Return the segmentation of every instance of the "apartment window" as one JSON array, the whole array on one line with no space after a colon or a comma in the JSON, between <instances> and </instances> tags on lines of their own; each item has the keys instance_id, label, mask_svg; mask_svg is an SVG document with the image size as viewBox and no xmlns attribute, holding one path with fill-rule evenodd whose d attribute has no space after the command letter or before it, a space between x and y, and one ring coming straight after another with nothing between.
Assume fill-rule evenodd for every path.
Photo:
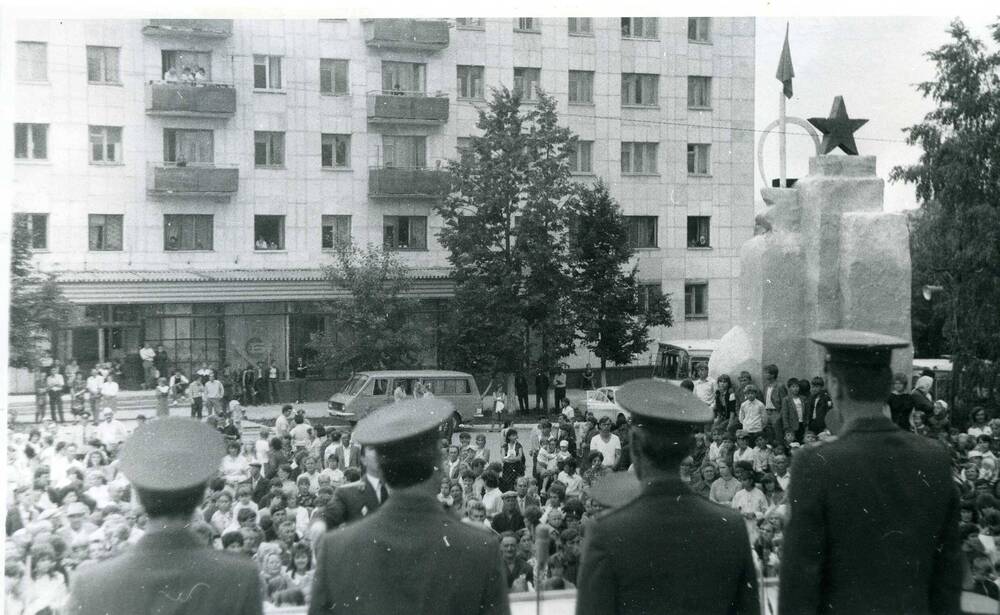
<instances>
[{"instance_id":1,"label":"apartment window","mask_svg":"<svg viewBox=\"0 0 1000 615\"><path fill-rule=\"evenodd\" d=\"M540 83L540 68L514 67L514 94L520 96L522 101L534 101L538 100L538 90Z\"/></svg>"},{"instance_id":2,"label":"apartment window","mask_svg":"<svg viewBox=\"0 0 1000 615\"><path fill-rule=\"evenodd\" d=\"M568 159L571 173L576 173L587 174L592 173L592 151L593 141L586 141L578 140L573 148L570 149Z\"/></svg>"},{"instance_id":3,"label":"apartment window","mask_svg":"<svg viewBox=\"0 0 1000 615\"><path fill-rule=\"evenodd\" d=\"M483 18L456 18L456 26L460 28L477 29L484 29L484 22Z\"/></svg>"},{"instance_id":4,"label":"apartment window","mask_svg":"<svg viewBox=\"0 0 1000 615\"><path fill-rule=\"evenodd\" d=\"M214 160L214 136L212 130L174 129L164 129L164 161L181 165L185 165L189 163L198 164L212 164Z\"/></svg>"},{"instance_id":5,"label":"apartment window","mask_svg":"<svg viewBox=\"0 0 1000 615\"><path fill-rule=\"evenodd\" d=\"M213 216L201 214L184 214L182 215L164 215L164 250L169 251L204 250L213 250Z\"/></svg>"},{"instance_id":6,"label":"apartment window","mask_svg":"<svg viewBox=\"0 0 1000 615\"><path fill-rule=\"evenodd\" d=\"M23 225L27 228L30 238L30 249L35 250L47 250L47 228L48 214L36 213L20 213L15 215L15 224L19 225Z\"/></svg>"},{"instance_id":7,"label":"apartment window","mask_svg":"<svg viewBox=\"0 0 1000 615\"><path fill-rule=\"evenodd\" d=\"M48 124L15 123L15 159L47 160L47 142Z\"/></svg>"},{"instance_id":8,"label":"apartment window","mask_svg":"<svg viewBox=\"0 0 1000 615\"><path fill-rule=\"evenodd\" d=\"M90 126L89 130L90 146L90 162L102 164L122 163L122 128L107 126Z\"/></svg>"},{"instance_id":9,"label":"apartment window","mask_svg":"<svg viewBox=\"0 0 1000 615\"><path fill-rule=\"evenodd\" d=\"M692 248L705 248L710 247L710 216L687 216L687 247Z\"/></svg>"},{"instance_id":10,"label":"apartment window","mask_svg":"<svg viewBox=\"0 0 1000 615\"><path fill-rule=\"evenodd\" d=\"M636 142L622 142L621 149L621 172L624 174L655 174L657 171L657 153L658 143Z\"/></svg>"},{"instance_id":11,"label":"apartment window","mask_svg":"<svg viewBox=\"0 0 1000 615\"><path fill-rule=\"evenodd\" d=\"M346 169L350 167L350 135L346 134L322 134L321 141L321 156L323 168L335 168Z\"/></svg>"},{"instance_id":12,"label":"apartment window","mask_svg":"<svg viewBox=\"0 0 1000 615\"><path fill-rule=\"evenodd\" d=\"M711 108L712 103L711 92L711 85L712 81L711 77L697 76L688 76L688 108Z\"/></svg>"},{"instance_id":13,"label":"apartment window","mask_svg":"<svg viewBox=\"0 0 1000 615\"><path fill-rule=\"evenodd\" d=\"M708 175L710 172L710 144L687 144L687 163L688 173L694 175Z\"/></svg>"},{"instance_id":14,"label":"apartment window","mask_svg":"<svg viewBox=\"0 0 1000 615\"><path fill-rule=\"evenodd\" d=\"M688 40L694 42L699 42L706 43L710 42L710 25L711 21L709 17L688 17Z\"/></svg>"},{"instance_id":15,"label":"apartment window","mask_svg":"<svg viewBox=\"0 0 1000 615\"><path fill-rule=\"evenodd\" d=\"M89 251L121 251L123 247L123 215L99 214L90 214L88 218L89 238Z\"/></svg>"},{"instance_id":16,"label":"apartment window","mask_svg":"<svg viewBox=\"0 0 1000 615\"><path fill-rule=\"evenodd\" d=\"M484 66L457 65L457 77L458 97L470 99L484 99Z\"/></svg>"},{"instance_id":17,"label":"apartment window","mask_svg":"<svg viewBox=\"0 0 1000 615\"><path fill-rule=\"evenodd\" d=\"M254 218L254 250L285 250L285 237L284 228L285 216L281 215L256 215Z\"/></svg>"},{"instance_id":18,"label":"apartment window","mask_svg":"<svg viewBox=\"0 0 1000 615\"><path fill-rule=\"evenodd\" d=\"M662 295L662 287L660 283L642 283L638 285L638 303L640 313L649 313Z\"/></svg>"},{"instance_id":19,"label":"apartment window","mask_svg":"<svg viewBox=\"0 0 1000 615\"><path fill-rule=\"evenodd\" d=\"M593 33L592 18L568 18L568 32L572 35L592 35Z\"/></svg>"},{"instance_id":20,"label":"apartment window","mask_svg":"<svg viewBox=\"0 0 1000 615\"><path fill-rule=\"evenodd\" d=\"M708 317L707 310L707 303L708 283L704 281L687 281L685 284L685 320L705 319Z\"/></svg>"},{"instance_id":21,"label":"apartment window","mask_svg":"<svg viewBox=\"0 0 1000 615\"><path fill-rule=\"evenodd\" d=\"M204 81L211 81L211 52L184 50L161 50L161 67L164 80L184 80L186 70L193 78L200 71L204 71ZM174 69L174 76L168 76L168 71Z\"/></svg>"},{"instance_id":22,"label":"apartment window","mask_svg":"<svg viewBox=\"0 0 1000 615\"><path fill-rule=\"evenodd\" d=\"M657 18L645 17L621 17L621 32L623 38L631 38L654 39L658 38L658 22Z\"/></svg>"},{"instance_id":23,"label":"apartment window","mask_svg":"<svg viewBox=\"0 0 1000 615\"><path fill-rule=\"evenodd\" d=\"M119 48L111 47L87 46L87 63L88 81L92 83L120 83L119 56Z\"/></svg>"},{"instance_id":24,"label":"apartment window","mask_svg":"<svg viewBox=\"0 0 1000 615\"><path fill-rule=\"evenodd\" d=\"M254 63L253 71L254 89L282 89L281 64L281 56L263 55L253 55Z\"/></svg>"},{"instance_id":25,"label":"apartment window","mask_svg":"<svg viewBox=\"0 0 1000 615\"><path fill-rule=\"evenodd\" d=\"M341 59L321 59L320 68L320 90L322 94L339 95L345 95L349 94L349 81L348 77L349 61Z\"/></svg>"},{"instance_id":26,"label":"apartment window","mask_svg":"<svg viewBox=\"0 0 1000 615\"><path fill-rule=\"evenodd\" d=\"M390 249L427 250L426 228L428 219L424 216L383 216L383 229L384 247Z\"/></svg>"},{"instance_id":27,"label":"apartment window","mask_svg":"<svg viewBox=\"0 0 1000 615\"><path fill-rule=\"evenodd\" d=\"M625 216L625 220L628 246L633 249L648 248L657 248L657 216Z\"/></svg>"},{"instance_id":28,"label":"apartment window","mask_svg":"<svg viewBox=\"0 0 1000 615\"><path fill-rule=\"evenodd\" d=\"M322 215L322 249L334 249L349 246L351 242L351 215Z\"/></svg>"},{"instance_id":29,"label":"apartment window","mask_svg":"<svg viewBox=\"0 0 1000 615\"><path fill-rule=\"evenodd\" d=\"M656 106L658 102L658 75L652 74L622 73L621 97L623 106Z\"/></svg>"},{"instance_id":30,"label":"apartment window","mask_svg":"<svg viewBox=\"0 0 1000 615\"><path fill-rule=\"evenodd\" d=\"M575 71L571 70L569 73L569 102L579 104L588 104L593 103L593 89L594 71Z\"/></svg>"},{"instance_id":31,"label":"apartment window","mask_svg":"<svg viewBox=\"0 0 1000 615\"><path fill-rule=\"evenodd\" d=\"M530 32L540 32L540 20L537 18L517 18L515 24L515 31Z\"/></svg>"},{"instance_id":32,"label":"apartment window","mask_svg":"<svg viewBox=\"0 0 1000 615\"><path fill-rule=\"evenodd\" d=\"M383 165L387 167L408 168L426 168L426 136L392 135L383 135L382 139L383 149Z\"/></svg>"},{"instance_id":33,"label":"apartment window","mask_svg":"<svg viewBox=\"0 0 1000 615\"><path fill-rule=\"evenodd\" d=\"M284 132L254 131L254 143L255 167L282 167L284 164Z\"/></svg>"},{"instance_id":34,"label":"apartment window","mask_svg":"<svg viewBox=\"0 0 1000 615\"><path fill-rule=\"evenodd\" d=\"M470 163L474 160L473 141L472 137L458 137L457 140L456 150L461 161Z\"/></svg>"},{"instance_id":35,"label":"apartment window","mask_svg":"<svg viewBox=\"0 0 1000 615\"><path fill-rule=\"evenodd\" d=\"M17 78L22 81L47 81L47 44L43 42L34 42L18 41L16 45L17 49Z\"/></svg>"},{"instance_id":36,"label":"apartment window","mask_svg":"<svg viewBox=\"0 0 1000 615\"><path fill-rule=\"evenodd\" d=\"M421 63L382 61L382 88L384 93L403 94L422 94L426 92L426 65Z\"/></svg>"}]
</instances>

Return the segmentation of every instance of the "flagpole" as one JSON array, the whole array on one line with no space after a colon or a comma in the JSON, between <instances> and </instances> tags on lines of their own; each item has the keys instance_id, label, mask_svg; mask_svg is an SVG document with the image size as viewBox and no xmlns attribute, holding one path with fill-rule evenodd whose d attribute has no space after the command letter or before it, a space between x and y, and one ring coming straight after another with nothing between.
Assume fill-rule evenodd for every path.
<instances>
[{"instance_id":1,"label":"flagpole","mask_svg":"<svg viewBox=\"0 0 1000 615\"><path fill-rule=\"evenodd\" d=\"M783 90L779 93L779 161L780 166L779 187L786 188L786 99Z\"/></svg>"}]
</instances>

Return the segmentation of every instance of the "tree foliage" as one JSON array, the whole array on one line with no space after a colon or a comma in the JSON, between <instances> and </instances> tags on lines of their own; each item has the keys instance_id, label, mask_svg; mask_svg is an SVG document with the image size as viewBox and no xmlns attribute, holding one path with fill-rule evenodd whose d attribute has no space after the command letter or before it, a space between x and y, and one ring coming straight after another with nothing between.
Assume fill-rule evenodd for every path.
<instances>
[{"instance_id":1,"label":"tree foliage","mask_svg":"<svg viewBox=\"0 0 1000 615\"><path fill-rule=\"evenodd\" d=\"M325 275L336 288L348 290L352 298L334 302L331 318L331 326L324 332L313 335L308 347L316 352L318 361L340 372L371 369L389 369L413 367L422 345L420 332L413 319L417 301L404 297L411 284L407 267L401 263L396 254L371 245L361 248L351 245L337 250L334 263L324 268Z\"/></svg>"}]
</instances>

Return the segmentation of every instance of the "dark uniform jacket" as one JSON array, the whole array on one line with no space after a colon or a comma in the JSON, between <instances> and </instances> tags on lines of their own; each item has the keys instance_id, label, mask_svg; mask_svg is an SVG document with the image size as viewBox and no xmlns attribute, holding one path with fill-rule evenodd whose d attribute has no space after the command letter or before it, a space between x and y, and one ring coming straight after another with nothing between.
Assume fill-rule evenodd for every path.
<instances>
[{"instance_id":1,"label":"dark uniform jacket","mask_svg":"<svg viewBox=\"0 0 1000 615\"><path fill-rule=\"evenodd\" d=\"M206 548L190 531L182 529L168 529L147 534L130 550L105 562L82 565L74 574L67 613L73 615L136 615L140 614L185 615L260 615L262 611L259 571L251 560L223 551Z\"/></svg>"},{"instance_id":2,"label":"dark uniform jacket","mask_svg":"<svg viewBox=\"0 0 1000 615\"><path fill-rule=\"evenodd\" d=\"M791 517L784 535L778 604L781 614L832 613L958 613L961 589L962 569L958 531L959 495L952 481L949 455L943 447L923 437L899 429L886 417L873 417L854 420L836 441L801 450L794 457L789 497Z\"/></svg>"},{"instance_id":3,"label":"dark uniform jacket","mask_svg":"<svg viewBox=\"0 0 1000 615\"><path fill-rule=\"evenodd\" d=\"M694 613L759 613L759 601L755 570L744 520L738 513L694 494L678 477L654 482L634 501L599 518L588 527L577 585L576 614L583 615Z\"/></svg>"},{"instance_id":4,"label":"dark uniform jacket","mask_svg":"<svg viewBox=\"0 0 1000 615\"><path fill-rule=\"evenodd\" d=\"M383 615L393 613L446 615L509 614L507 587L497 538L489 529L473 527L458 520L444 510L434 495L399 491L393 493L379 510L360 521L323 535L316 549L316 566L308 615L335 613Z\"/></svg>"},{"instance_id":5,"label":"dark uniform jacket","mask_svg":"<svg viewBox=\"0 0 1000 615\"><path fill-rule=\"evenodd\" d=\"M333 529L343 524L358 520L378 509L380 505L379 499L369 480L363 476L360 481L345 484L337 488L324 510L324 520L328 529Z\"/></svg>"}]
</instances>

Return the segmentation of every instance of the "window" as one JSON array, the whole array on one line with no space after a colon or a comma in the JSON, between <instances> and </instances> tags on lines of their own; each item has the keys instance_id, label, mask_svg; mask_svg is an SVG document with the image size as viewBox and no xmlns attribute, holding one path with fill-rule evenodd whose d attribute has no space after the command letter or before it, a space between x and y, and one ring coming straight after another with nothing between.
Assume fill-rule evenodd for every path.
<instances>
[{"instance_id":1,"label":"window","mask_svg":"<svg viewBox=\"0 0 1000 615\"><path fill-rule=\"evenodd\" d=\"M634 249L647 248L657 248L657 221L659 219L655 216L625 216L625 221L627 233L627 240L629 247Z\"/></svg>"},{"instance_id":2,"label":"window","mask_svg":"<svg viewBox=\"0 0 1000 615\"><path fill-rule=\"evenodd\" d=\"M711 108L711 77L697 76L688 76L688 108Z\"/></svg>"},{"instance_id":3,"label":"window","mask_svg":"<svg viewBox=\"0 0 1000 615\"><path fill-rule=\"evenodd\" d=\"M164 250L169 251L204 250L213 250L213 216L201 214L185 214L183 215L164 215Z\"/></svg>"},{"instance_id":4,"label":"window","mask_svg":"<svg viewBox=\"0 0 1000 615\"><path fill-rule=\"evenodd\" d=\"M471 163L474 159L473 145L473 139L470 137L458 137L456 148L460 160Z\"/></svg>"},{"instance_id":5,"label":"window","mask_svg":"<svg viewBox=\"0 0 1000 615\"><path fill-rule=\"evenodd\" d=\"M349 94L349 61L340 59L321 59L320 68L320 91L323 94L340 95L345 95Z\"/></svg>"},{"instance_id":6,"label":"window","mask_svg":"<svg viewBox=\"0 0 1000 615\"><path fill-rule=\"evenodd\" d=\"M284 132L254 131L254 141L255 167L282 167L284 164Z\"/></svg>"},{"instance_id":7,"label":"window","mask_svg":"<svg viewBox=\"0 0 1000 615\"><path fill-rule=\"evenodd\" d=\"M568 18L568 32L572 35L593 35L592 18Z\"/></svg>"},{"instance_id":8,"label":"window","mask_svg":"<svg viewBox=\"0 0 1000 615\"><path fill-rule=\"evenodd\" d=\"M22 81L47 81L47 44L43 42L33 42L19 41L16 43L17 49L17 78Z\"/></svg>"},{"instance_id":9,"label":"window","mask_svg":"<svg viewBox=\"0 0 1000 615\"><path fill-rule=\"evenodd\" d=\"M467 17L465 18L456 18L456 25L458 28L477 29L484 29L484 23L483 18L471 18Z\"/></svg>"},{"instance_id":10,"label":"window","mask_svg":"<svg viewBox=\"0 0 1000 615\"><path fill-rule=\"evenodd\" d=\"M122 163L122 128L107 126L90 126L89 130L90 140L90 163Z\"/></svg>"},{"instance_id":11,"label":"window","mask_svg":"<svg viewBox=\"0 0 1000 615\"><path fill-rule=\"evenodd\" d=\"M346 134L322 134L321 139L321 156L323 168L336 168L345 169L350 168L350 135Z\"/></svg>"},{"instance_id":12,"label":"window","mask_svg":"<svg viewBox=\"0 0 1000 615\"><path fill-rule=\"evenodd\" d=\"M86 46L88 81L92 83L120 83L119 64L119 49L115 47Z\"/></svg>"},{"instance_id":13,"label":"window","mask_svg":"<svg viewBox=\"0 0 1000 615\"><path fill-rule=\"evenodd\" d=\"M708 283L701 281L687 281L685 284L685 320L704 319L708 317L707 310L707 299Z\"/></svg>"},{"instance_id":14,"label":"window","mask_svg":"<svg viewBox=\"0 0 1000 615\"><path fill-rule=\"evenodd\" d=\"M710 17L688 17L688 41L707 43L710 42Z\"/></svg>"},{"instance_id":15,"label":"window","mask_svg":"<svg viewBox=\"0 0 1000 615\"><path fill-rule=\"evenodd\" d=\"M383 166L387 167L408 168L424 168L426 164L426 136L407 136L383 135L382 139L383 149Z\"/></svg>"},{"instance_id":16,"label":"window","mask_svg":"<svg viewBox=\"0 0 1000 615\"><path fill-rule=\"evenodd\" d=\"M92 214L88 216L89 224L89 251L121 251L123 243L122 237L123 233L123 215L97 214Z\"/></svg>"},{"instance_id":17,"label":"window","mask_svg":"<svg viewBox=\"0 0 1000 615\"><path fill-rule=\"evenodd\" d=\"M640 17L621 17L621 32L623 38L631 38L654 39L658 38L658 22L657 18L648 17L644 18Z\"/></svg>"},{"instance_id":18,"label":"window","mask_svg":"<svg viewBox=\"0 0 1000 615\"><path fill-rule=\"evenodd\" d=\"M47 138L48 124L15 123L15 159L47 160Z\"/></svg>"},{"instance_id":19,"label":"window","mask_svg":"<svg viewBox=\"0 0 1000 615\"><path fill-rule=\"evenodd\" d=\"M484 99L484 66L457 65L457 77L458 97L472 99Z\"/></svg>"},{"instance_id":20,"label":"window","mask_svg":"<svg viewBox=\"0 0 1000 615\"><path fill-rule=\"evenodd\" d=\"M624 174L655 174L657 171L657 153L658 143L634 142L622 142L621 149L621 172Z\"/></svg>"},{"instance_id":21,"label":"window","mask_svg":"<svg viewBox=\"0 0 1000 615\"><path fill-rule=\"evenodd\" d=\"M658 75L652 74L622 73L621 97L623 106L656 106L658 102Z\"/></svg>"},{"instance_id":22,"label":"window","mask_svg":"<svg viewBox=\"0 0 1000 615\"><path fill-rule=\"evenodd\" d=\"M281 89L282 85L281 72L281 56L259 55L253 55L254 60L253 75L255 89Z\"/></svg>"},{"instance_id":23,"label":"window","mask_svg":"<svg viewBox=\"0 0 1000 615\"><path fill-rule=\"evenodd\" d=\"M640 313L649 313L658 300L662 295L662 288L660 283L642 283L638 285L638 301Z\"/></svg>"},{"instance_id":24,"label":"window","mask_svg":"<svg viewBox=\"0 0 1000 615\"><path fill-rule=\"evenodd\" d=\"M351 242L351 215L322 215L322 249L332 249L349 246Z\"/></svg>"},{"instance_id":25,"label":"window","mask_svg":"<svg viewBox=\"0 0 1000 615\"><path fill-rule=\"evenodd\" d=\"M382 61L382 88L384 93L401 94L423 94L426 90L426 65L421 63L398 62Z\"/></svg>"},{"instance_id":26,"label":"window","mask_svg":"<svg viewBox=\"0 0 1000 615\"><path fill-rule=\"evenodd\" d=\"M47 250L47 226L48 214L34 213L19 213L15 215L15 224L26 226L30 236L30 249L35 250Z\"/></svg>"},{"instance_id":27,"label":"window","mask_svg":"<svg viewBox=\"0 0 1000 615\"><path fill-rule=\"evenodd\" d=\"M592 151L593 141L582 141L578 140L575 147L569 151L569 158L570 172L575 173L587 174L592 173Z\"/></svg>"},{"instance_id":28,"label":"window","mask_svg":"<svg viewBox=\"0 0 1000 615\"><path fill-rule=\"evenodd\" d=\"M694 175L708 175L710 172L710 144L687 144L687 165L688 173Z\"/></svg>"},{"instance_id":29,"label":"window","mask_svg":"<svg viewBox=\"0 0 1000 615\"><path fill-rule=\"evenodd\" d=\"M593 103L593 89L594 71L577 71L571 70L569 73L569 103L586 104Z\"/></svg>"},{"instance_id":30,"label":"window","mask_svg":"<svg viewBox=\"0 0 1000 615\"><path fill-rule=\"evenodd\" d=\"M515 24L515 31L532 32L540 32L540 20L536 18L517 18Z\"/></svg>"},{"instance_id":31,"label":"window","mask_svg":"<svg viewBox=\"0 0 1000 615\"><path fill-rule=\"evenodd\" d=\"M540 69L536 68L514 67L514 94L520 96L522 101L534 101L538 99L538 90L540 82Z\"/></svg>"},{"instance_id":32,"label":"window","mask_svg":"<svg viewBox=\"0 0 1000 615\"><path fill-rule=\"evenodd\" d=\"M172 68L175 70L176 78L183 81L185 76L185 70L193 76L200 70L204 72L204 80L211 82L211 53L186 50L161 50L161 67L164 80L168 80L167 72Z\"/></svg>"},{"instance_id":33,"label":"window","mask_svg":"<svg viewBox=\"0 0 1000 615\"><path fill-rule=\"evenodd\" d=\"M212 164L214 160L214 138L212 130L169 129L164 129L164 161L185 165L190 163L197 164Z\"/></svg>"},{"instance_id":34,"label":"window","mask_svg":"<svg viewBox=\"0 0 1000 615\"><path fill-rule=\"evenodd\" d=\"M703 248L710 247L710 216L687 216L687 248Z\"/></svg>"},{"instance_id":35,"label":"window","mask_svg":"<svg viewBox=\"0 0 1000 615\"><path fill-rule=\"evenodd\" d=\"M283 215L255 215L254 220L254 250L285 250L285 243L284 224L285 218Z\"/></svg>"},{"instance_id":36,"label":"window","mask_svg":"<svg viewBox=\"0 0 1000 615\"><path fill-rule=\"evenodd\" d=\"M426 232L427 218L423 216L383 216L383 227L384 247L388 249L399 249L422 250L427 249L426 238Z\"/></svg>"}]
</instances>

